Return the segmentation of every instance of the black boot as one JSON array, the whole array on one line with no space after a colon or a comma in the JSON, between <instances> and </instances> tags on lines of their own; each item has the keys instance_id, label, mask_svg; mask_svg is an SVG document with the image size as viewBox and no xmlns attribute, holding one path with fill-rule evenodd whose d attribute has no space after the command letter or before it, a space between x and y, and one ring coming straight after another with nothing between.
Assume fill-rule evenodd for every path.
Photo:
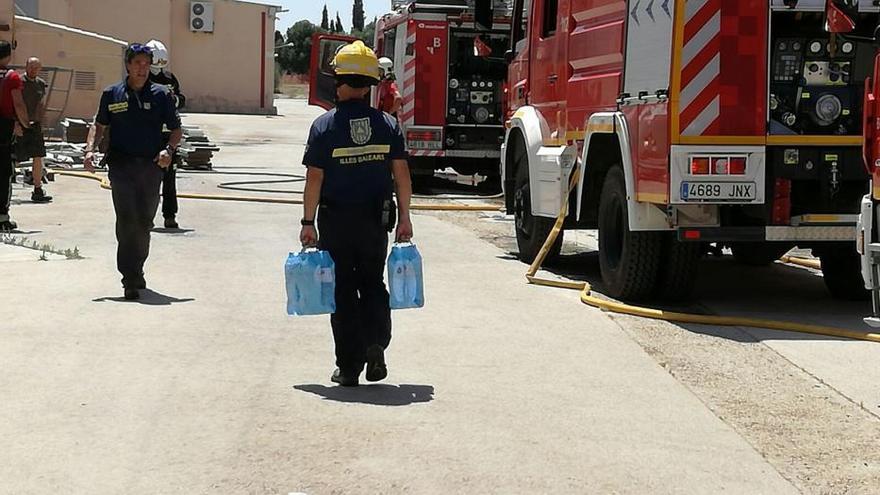
<instances>
[{"instance_id":1,"label":"black boot","mask_svg":"<svg viewBox=\"0 0 880 495\"><path fill-rule=\"evenodd\" d=\"M367 350L367 355L366 372L365 377L367 381L373 382L380 381L387 377L387 366L384 359L384 349L379 344L370 346Z\"/></svg>"},{"instance_id":2,"label":"black boot","mask_svg":"<svg viewBox=\"0 0 880 495\"><path fill-rule=\"evenodd\" d=\"M179 229L179 225L176 221L175 216L171 216L169 217L165 217L164 221L164 225L166 229Z\"/></svg>"},{"instance_id":3,"label":"black boot","mask_svg":"<svg viewBox=\"0 0 880 495\"><path fill-rule=\"evenodd\" d=\"M359 385L358 379L358 375L354 373L344 372L341 369L337 368L333 373L331 377L331 381L345 387L353 387Z\"/></svg>"},{"instance_id":4,"label":"black boot","mask_svg":"<svg viewBox=\"0 0 880 495\"><path fill-rule=\"evenodd\" d=\"M47 195L42 187L34 188L31 198L32 202L37 203L48 203L52 201L52 196Z\"/></svg>"}]
</instances>

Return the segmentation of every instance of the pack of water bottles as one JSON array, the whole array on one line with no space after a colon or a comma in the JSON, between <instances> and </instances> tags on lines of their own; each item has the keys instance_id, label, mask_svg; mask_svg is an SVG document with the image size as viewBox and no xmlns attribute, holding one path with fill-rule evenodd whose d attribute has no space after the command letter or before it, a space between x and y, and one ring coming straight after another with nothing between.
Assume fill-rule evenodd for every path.
<instances>
[{"instance_id":1,"label":"pack of water bottles","mask_svg":"<svg viewBox=\"0 0 880 495\"><path fill-rule=\"evenodd\" d=\"M387 265L391 309L398 309L419 308L424 306L424 287L422 259L415 245L411 243L397 243L392 246Z\"/></svg>"},{"instance_id":2,"label":"pack of water bottles","mask_svg":"<svg viewBox=\"0 0 880 495\"><path fill-rule=\"evenodd\" d=\"M285 264L285 277L287 296L287 311L289 315L312 315L331 314L336 311L335 294L335 264L328 252L310 248L298 253L290 253Z\"/></svg>"}]
</instances>

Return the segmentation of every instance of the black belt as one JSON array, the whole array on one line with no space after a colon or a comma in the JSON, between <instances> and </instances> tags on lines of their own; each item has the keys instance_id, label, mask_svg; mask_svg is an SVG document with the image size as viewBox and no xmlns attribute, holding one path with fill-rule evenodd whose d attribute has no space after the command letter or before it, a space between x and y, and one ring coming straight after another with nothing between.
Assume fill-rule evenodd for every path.
<instances>
[{"instance_id":1,"label":"black belt","mask_svg":"<svg viewBox=\"0 0 880 495\"><path fill-rule=\"evenodd\" d=\"M149 156L145 156L133 155L113 150L108 151L108 158L118 162L145 161L154 161L159 152L156 153L156 155Z\"/></svg>"}]
</instances>

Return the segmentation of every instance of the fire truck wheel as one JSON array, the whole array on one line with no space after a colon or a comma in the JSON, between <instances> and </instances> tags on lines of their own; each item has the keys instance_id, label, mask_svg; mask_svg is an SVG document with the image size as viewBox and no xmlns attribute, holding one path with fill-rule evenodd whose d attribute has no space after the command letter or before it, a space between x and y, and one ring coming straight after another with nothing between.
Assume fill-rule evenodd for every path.
<instances>
[{"instance_id":1,"label":"fire truck wheel","mask_svg":"<svg viewBox=\"0 0 880 495\"><path fill-rule=\"evenodd\" d=\"M738 242L731 245L734 260L738 263L751 266L765 266L773 263L790 250L792 246L788 245L781 245L774 243L746 242Z\"/></svg>"},{"instance_id":2,"label":"fire truck wheel","mask_svg":"<svg viewBox=\"0 0 880 495\"><path fill-rule=\"evenodd\" d=\"M860 269L860 259L858 254L849 246L847 250L821 253L820 257L823 276L826 287L834 298L838 299L859 301L870 299L870 292L865 289Z\"/></svg>"},{"instance_id":3,"label":"fire truck wheel","mask_svg":"<svg viewBox=\"0 0 880 495\"><path fill-rule=\"evenodd\" d=\"M531 212L531 202L528 159L524 146L518 146L515 151L514 161L516 173L514 196L514 206L515 226L518 249L518 258L525 263L532 263L537 256L555 223L555 219L533 216ZM563 240L563 231L561 231L545 259L545 264L551 264L558 260Z\"/></svg>"},{"instance_id":4,"label":"fire truck wheel","mask_svg":"<svg viewBox=\"0 0 880 495\"><path fill-rule=\"evenodd\" d=\"M634 301L647 299L652 296L657 282L662 244L661 232L634 232L629 229L628 222L626 193L624 173L620 167L614 166L606 175L601 193L599 209L599 257L600 269L606 294L615 298Z\"/></svg>"},{"instance_id":5,"label":"fire truck wheel","mask_svg":"<svg viewBox=\"0 0 880 495\"><path fill-rule=\"evenodd\" d=\"M662 237L662 251L657 284L655 290L656 297L663 300L674 302L687 300L692 295L697 275L699 262L705 248L698 242L679 242L674 233L664 233Z\"/></svg>"}]
</instances>

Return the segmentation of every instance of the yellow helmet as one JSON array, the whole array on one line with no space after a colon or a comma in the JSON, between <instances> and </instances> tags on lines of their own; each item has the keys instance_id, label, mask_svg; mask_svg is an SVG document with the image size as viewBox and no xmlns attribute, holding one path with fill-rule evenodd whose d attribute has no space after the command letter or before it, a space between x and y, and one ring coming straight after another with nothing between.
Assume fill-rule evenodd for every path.
<instances>
[{"instance_id":1,"label":"yellow helmet","mask_svg":"<svg viewBox=\"0 0 880 495\"><path fill-rule=\"evenodd\" d=\"M363 43L363 41L358 40L350 44L343 46L337 53L333 60L333 65L337 76L362 76L374 79L378 81L380 78L380 70L378 60L374 51Z\"/></svg>"}]
</instances>

